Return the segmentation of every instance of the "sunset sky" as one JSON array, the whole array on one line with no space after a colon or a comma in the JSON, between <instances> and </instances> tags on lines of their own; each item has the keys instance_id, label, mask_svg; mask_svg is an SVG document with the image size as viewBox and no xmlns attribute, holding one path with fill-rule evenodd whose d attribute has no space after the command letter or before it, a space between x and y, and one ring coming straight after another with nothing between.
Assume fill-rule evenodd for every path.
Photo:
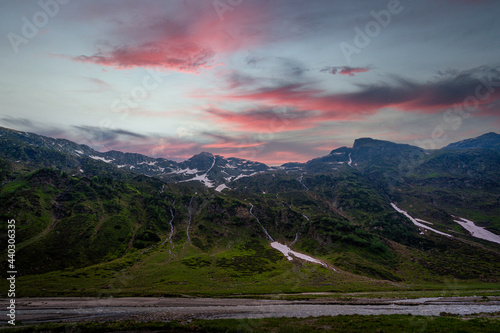
<instances>
[{"instance_id":1,"label":"sunset sky","mask_svg":"<svg viewBox=\"0 0 500 333\"><path fill-rule=\"evenodd\" d=\"M384 1L364 0L347 1L275 0L185 0L159 1L1 0L0 5L0 106L0 126L76 141L101 151L118 150L177 160L183 160L203 151L221 155L251 159L273 165L291 161L303 162L342 146L351 146L355 138L369 137L437 149L449 143L493 131L500 131L500 2L483 0Z\"/></svg>"}]
</instances>

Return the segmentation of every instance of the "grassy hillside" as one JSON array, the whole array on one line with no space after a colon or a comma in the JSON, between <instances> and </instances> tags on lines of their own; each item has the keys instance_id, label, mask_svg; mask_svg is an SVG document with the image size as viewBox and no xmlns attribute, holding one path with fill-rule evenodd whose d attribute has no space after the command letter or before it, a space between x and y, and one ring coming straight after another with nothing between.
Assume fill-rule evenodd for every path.
<instances>
[{"instance_id":1,"label":"grassy hillside","mask_svg":"<svg viewBox=\"0 0 500 333\"><path fill-rule=\"evenodd\" d=\"M165 184L157 179L124 172L117 177L91 169L97 175L89 177L52 168L35 169L26 164L3 161L1 165L6 181L0 191L0 209L3 221L14 217L17 221L17 266L21 273L18 282L20 296L77 295L149 295L188 294L211 295L286 293L313 291L337 292L379 290L405 290L422 288L445 289L447 281L499 282L498 246L470 238L462 230L460 239L451 239L435 234L423 234L402 215L394 211L383 193L360 173L348 168L335 174L303 175L302 185L297 179L301 174L278 172L243 178L234 183L238 189L219 192L189 184ZM325 261L337 271L299 260L288 261L280 252L271 248L262 227L276 240L288 244L297 239L292 248ZM443 231L451 227L444 212L438 221ZM252 204L254 213L261 225L249 211ZM2 234L6 234L6 226L2 225Z\"/></svg>"}]
</instances>

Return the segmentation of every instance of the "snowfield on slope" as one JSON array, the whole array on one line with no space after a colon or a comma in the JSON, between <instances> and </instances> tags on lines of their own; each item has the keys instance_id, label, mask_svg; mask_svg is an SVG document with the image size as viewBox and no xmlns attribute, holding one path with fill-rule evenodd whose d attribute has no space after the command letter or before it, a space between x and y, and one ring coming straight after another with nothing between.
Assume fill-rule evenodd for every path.
<instances>
[{"instance_id":1,"label":"snowfield on slope","mask_svg":"<svg viewBox=\"0 0 500 333\"><path fill-rule=\"evenodd\" d=\"M194 181L196 180L202 182L206 187L211 188L215 186L213 181L208 178L208 174L212 169L214 166L216 162L216 157L214 156L213 162L211 166L204 174L198 175L190 179L182 181L180 182L185 182Z\"/></svg>"},{"instance_id":2,"label":"snowfield on slope","mask_svg":"<svg viewBox=\"0 0 500 333\"><path fill-rule=\"evenodd\" d=\"M95 160L99 160L104 162L109 163L113 161L114 161L114 159L108 160L102 157L90 155L89 157Z\"/></svg>"},{"instance_id":3,"label":"snowfield on slope","mask_svg":"<svg viewBox=\"0 0 500 333\"><path fill-rule=\"evenodd\" d=\"M474 222L461 217L458 218L461 220L454 220L455 222L459 224L465 229L470 232L473 237L482 239L486 240L500 244L500 236L493 233L489 231L484 228L477 226L476 226Z\"/></svg>"},{"instance_id":4,"label":"snowfield on slope","mask_svg":"<svg viewBox=\"0 0 500 333\"><path fill-rule=\"evenodd\" d=\"M227 187L226 184L222 184L216 187L218 188L214 189L219 192L220 192L225 189L227 189L225 188L229 189L228 185Z\"/></svg>"},{"instance_id":5,"label":"snowfield on slope","mask_svg":"<svg viewBox=\"0 0 500 333\"><path fill-rule=\"evenodd\" d=\"M319 260L309 256L292 250L287 246L283 244L279 243L275 241L276 242L271 242L271 247L283 253L286 258L290 261L292 261L294 256L297 258L314 263L319 264L323 266L328 268L328 266L324 263ZM331 269L335 270L334 268Z\"/></svg>"},{"instance_id":6,"label":"snowfield on slope","mask_svg":"<svg viewBox=\"0 0 500 333\"><path fill-rule=\"evenodd\" d=\"M395 210L404 215L414 224L419 227L424 229L429 230L442 235L453 238L454 237L446 233L433 229L428 226L418 222L417 220L412 217L405 211L396 206L394 203L391 203L391 205Z\"/></svg>"}]
</instances>

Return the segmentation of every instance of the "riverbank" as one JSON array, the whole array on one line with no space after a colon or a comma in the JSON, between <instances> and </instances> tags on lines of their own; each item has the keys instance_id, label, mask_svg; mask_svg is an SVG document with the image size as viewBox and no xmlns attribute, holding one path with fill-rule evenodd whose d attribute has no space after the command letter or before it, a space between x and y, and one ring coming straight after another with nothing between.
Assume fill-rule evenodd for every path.
<instances>
[{"instance_id":1,"label":"riverbank","mask_svg":"<svg viewBox=\"0 0 500 333\"><path fill-rule=\"evenodd\" d=\"M26 324L35 324L53 322L61 322L70 323L90 321L116 321L131 320L143 322L170 321L180 320L233 319L244 320L254 318L266 318L295 317L299 318L344 315L387 315L400 314L418 316L438 316L444 313L461 316L482 313L500 313L500 297L436 297L409 299L403 298L323 298L291 301L287 300L248 299L228 298L164 298L142 297L125 297L123 298L25 298L16 300L17 321ZM0 315L4 316L5 311L1 311Z\"/></svg>"}]
</instances>

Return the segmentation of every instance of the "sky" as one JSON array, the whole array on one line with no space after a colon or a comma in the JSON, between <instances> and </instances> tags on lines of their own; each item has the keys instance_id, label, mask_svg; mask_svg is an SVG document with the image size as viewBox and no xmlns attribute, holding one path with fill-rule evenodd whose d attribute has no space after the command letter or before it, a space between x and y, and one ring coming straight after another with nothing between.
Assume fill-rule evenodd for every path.
<instances>
[{"instance_id":1,"label":"sky","mask_svg":"<svg viewBox=\"0 0 500 333\"><path fill-rule=\"evenodd\" d=\"M180 0L162 1L0 0L0 126L58 138L65 138L101 151L118 150L181 161L203 151L228 157L239 157L277 166L286 162L302 162L324 155L341 146L351 146L356 138L365 137L415 145L428 149L437 149L450 143L490 132L500 132L500 2L484 0L385 0Z\"/></svg>"}]
</instances>

